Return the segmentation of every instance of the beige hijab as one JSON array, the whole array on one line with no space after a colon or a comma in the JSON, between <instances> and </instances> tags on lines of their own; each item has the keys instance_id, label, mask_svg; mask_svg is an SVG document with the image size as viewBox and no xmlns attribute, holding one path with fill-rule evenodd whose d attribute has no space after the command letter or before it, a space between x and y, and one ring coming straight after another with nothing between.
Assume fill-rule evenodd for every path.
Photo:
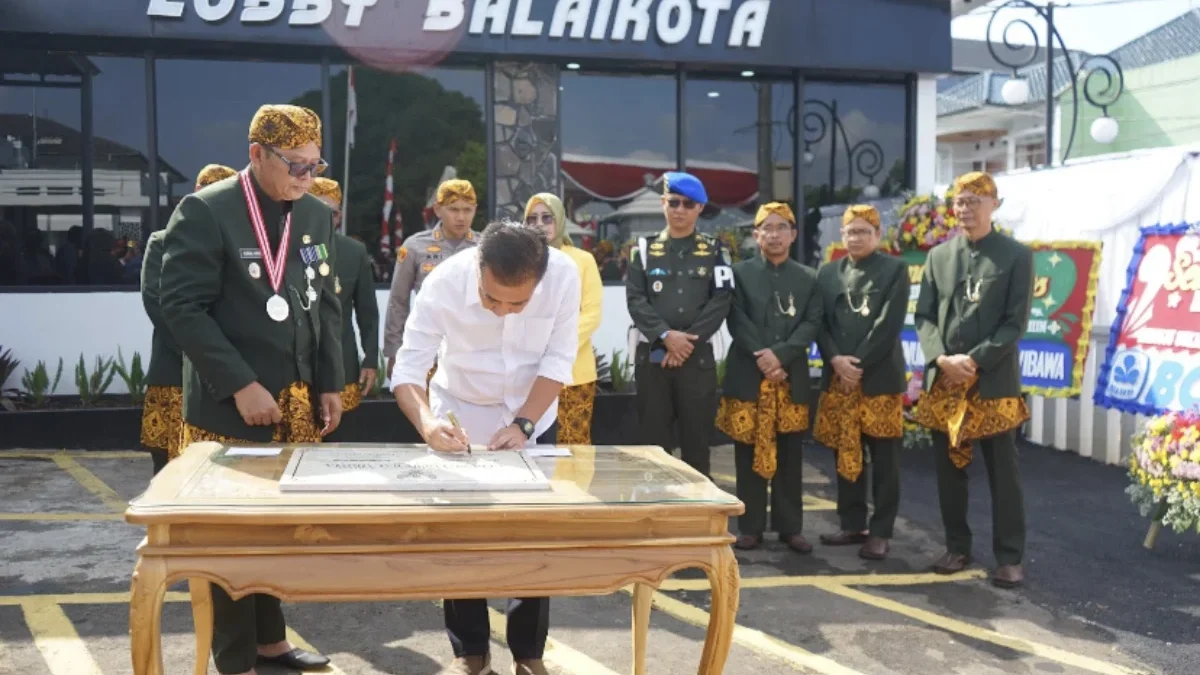
<instances>
[{"instance_id":1,"label":"beige hijab","mask_svg":"<svg viewBox=\"0 0 1200 675\"><path fill-rule=\"evenodd\" d=\"M562 202L556 195L549 193L538 193L529 199L525 212L525 218L527 219L537 204L542 203L549 209L555 220L555 235L548 243L557 248L565 246L574 246L566 232L566 219L565 208Z\"/></svg>"}]
</instances>

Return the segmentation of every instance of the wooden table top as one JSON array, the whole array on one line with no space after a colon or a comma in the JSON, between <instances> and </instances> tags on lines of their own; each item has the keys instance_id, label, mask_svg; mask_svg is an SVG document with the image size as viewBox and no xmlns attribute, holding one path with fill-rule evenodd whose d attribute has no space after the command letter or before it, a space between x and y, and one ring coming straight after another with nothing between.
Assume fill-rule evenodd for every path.
<instances>
[{"instance_id":1,"label":"wooden table top","mask_svg":"<svg viewBox=\"0 0 1200 675\"><path fill-rule=\"evenodd\" d=\"M246 517L282 524L367 522L408 523L431 521L536 520L552 514L556 521L577 512L581 517L596 516L599 509L608 517L646 517L692 515L738 515L744 510L742 503L686 464L656 446L570 446L571 457L546 457L537 460L552 485L550 490L527 491L429 492L283 492L278 482L296 446L286 446L275 456L229 455L227 446L209 441L192 445L155 477L148 489L129 504L125 520L134 524L223 523ZM320 444L319 448L368 448L374 450L424 446L363 444Z\"/></svg>"}]
</instances>

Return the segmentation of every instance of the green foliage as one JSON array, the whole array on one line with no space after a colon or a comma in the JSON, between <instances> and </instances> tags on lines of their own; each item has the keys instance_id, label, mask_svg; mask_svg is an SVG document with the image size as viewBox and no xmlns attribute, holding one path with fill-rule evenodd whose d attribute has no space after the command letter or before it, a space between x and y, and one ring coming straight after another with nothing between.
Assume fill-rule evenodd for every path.
<instances>
[{"instance_id":1,"label":"green foliage","mask_svg":"<svg viewBox=\"0 0 1200 675\"><path fill-rule=\"evenodd\" d=\"M377 375L372 387L371 395L378 398L383 397L383 381L387 374L387 362L381 349L378 356Z\"/></svg>"},{"instance_id":2,"label":"green foliage","mask_svg":"<svg viewBox=\"0 0 1200 675\"><path fill-rule=\"evenodd\" d=\"M11 412L16 410L15 402L9 395L19 395L18 391L14 389L4 389L3 386L16 370L20 362L12 356L11 349L6 350L0 349L0 407Z\"/></svg>"},{"instance_id":3,"label":"green foliage","mask_svg":"<svg viewBox=\"0 0 1200 675\"><path fill-rule=\"evenodd\" d=\"M39 407L44 406L49 396L55 392L60 381L64 366L62 358L60 357L55 375L52 381L49 376L47 367L43 361L39 361L32 372L26 369L22 381L22 387L29 396L34 406Z\"/></svg>"},{"instance_id":4,"label":"green foliage","mask_svg":"<svg viewBox=\"0 0 1200 675\"><path fill-rule=\"evenodd\" d=\"M119 346L118 351L118 361L113 368L116 374L120 376L124 382L134 404L139 405L144 401L146 389L145 373L142 366L140 353L135 352L128 368Z\"/></svg>"},{"instance_id":5,"label":"green foliage","mask_svg":"<svg viewBox=\"0 0 1200 675\"><path fill-rule=\"evenodd\" d=\"M633 365L632 360L625 357L623 350L618 349L614 351L610 368L609 379L612 385L612 391L615 393L624 393L632 389L633 381Z\"/></svg>"},{"instance_id":6,"label":"green foliage","mask_svg":"<svg viewBox=\"0 0 1200 675\"><path fill-rule=\"evenodd\" d=\"M606 357L598 352L593 345L593 354L596 366L597 374L597 381L611 381L611 368Z\"/></svg>"},{"instance_id":7,"label":"green foliage","mask_svg":"<svg viewBox=\"0 0 1200 675\"><path fill-rule=\"evenodd\" d=\"M725 358L722 358L717 360L715 364L717 387L720 388L723 386L723 382L725 378L727 362Z\"/></svg>"},{"instance_id":8,"label":"green foliage","mask_svg":"<svg viewBox=\"0 0 1200 675\"><path fill-rule=\"evenodd\" d=\"M103 359L98 354L95 358L95 366L92 372L88 373L84 358L82 353L75 369L75 379L82 406L92 406L108 389L116 374L113 358Z\"/></svg>"}]
</instances>

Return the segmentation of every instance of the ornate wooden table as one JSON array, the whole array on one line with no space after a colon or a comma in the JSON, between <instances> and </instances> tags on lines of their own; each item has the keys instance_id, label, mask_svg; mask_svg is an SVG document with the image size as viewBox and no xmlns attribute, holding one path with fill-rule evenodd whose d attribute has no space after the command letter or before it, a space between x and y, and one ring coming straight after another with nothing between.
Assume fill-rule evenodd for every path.
<instances>
[{"instance_id":1,"label":"ornate wooden table","mask_svg":"<svg viewBox=\"0 0 1200 675\"><path fill-rule=\"evenodd\" d=\"M127 508L126 521L148 527L133 575L130 618L134 675L163 675L159 626L166 587L182 579L189 580L196 631L196 674L207 672L212 636L211 582L221 585L234 599L260 591L288 601L364 601L595 595L611 593L633 583L634 675L643 675L652 592L672 572L692 566L704 569L712 586L711 616L699 669L700 675L720 675L729 652L739 597L739 574L726 519L744 512L743 504L658 447L572 447L572 456L538 460L552 483L552 490L520 492L280 492L278 482L293 450L288 446L276 457L233 455L220 443L197 443L169 464Z\"/></svg>"}]
</instances>

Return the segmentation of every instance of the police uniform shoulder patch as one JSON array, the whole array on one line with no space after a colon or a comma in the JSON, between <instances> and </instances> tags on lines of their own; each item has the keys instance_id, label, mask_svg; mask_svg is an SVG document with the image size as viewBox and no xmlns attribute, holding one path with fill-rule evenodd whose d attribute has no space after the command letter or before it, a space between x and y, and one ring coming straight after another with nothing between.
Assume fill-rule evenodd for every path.
<instances>
[{"instance_id":1,"label":"police uniform shoulder patch","mask_svg":"<svg viewBox=\"0 0 1200 675\"><path fill-rule=\"evenodd\" d=\"M408 252L407 247L401 246L397 253L397 258L398 262L404 262L408 256Z\"/></svg>"}]
</instances>

